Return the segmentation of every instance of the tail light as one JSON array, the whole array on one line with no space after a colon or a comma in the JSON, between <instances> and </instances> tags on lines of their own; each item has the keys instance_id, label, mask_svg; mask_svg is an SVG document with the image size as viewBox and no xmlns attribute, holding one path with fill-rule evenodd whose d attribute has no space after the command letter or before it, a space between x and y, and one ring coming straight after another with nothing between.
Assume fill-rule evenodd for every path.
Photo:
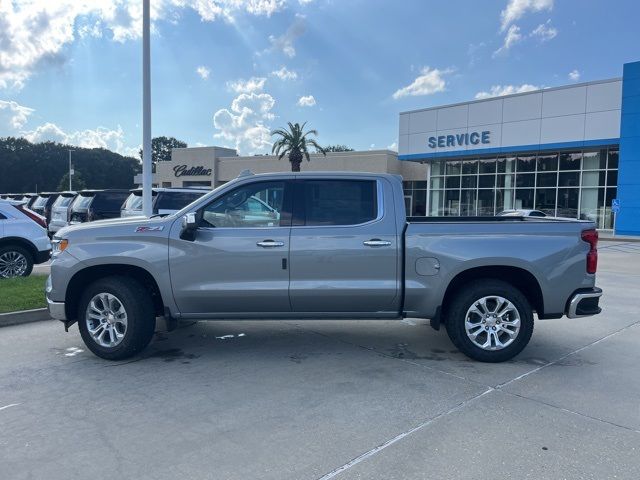
<instances>
[{"instance_id":1,"label":"tail light","mask_svg":"<svg viewBox=\"0 0 640 480\"><path fill-rule=\"evenodd\" d=\"M95 216L94 215L93 211L90 207L87 211L86 217L86 221L89 222L93 221Z\"/></svg>"},{"instance_id":2,"label":"tail light","mask_svg":"<svg viewBox=\"0 0 640 480\"><path fill-rule=\"evenodd\" d=\"M25 207L25 204L15 205L15 209L16 208L24 214L26 215L39 225L46 229L47 227L46 219L42 216Z\"/></svg>"},{"instance_id":3,"label":"tail light","mask_svg":"<svg viewBox=\"0 0 640 480\"><path fill-rule=\"evenodd\" d=\"M591 229L582 231L581 236L582 240L590 244L590 249L587 255L586 260L586 267L587 273L591 274L595 274L597 269L598 254L597 249L598 237L598 233L596 229Z\"/></svg>"}]
</instances>

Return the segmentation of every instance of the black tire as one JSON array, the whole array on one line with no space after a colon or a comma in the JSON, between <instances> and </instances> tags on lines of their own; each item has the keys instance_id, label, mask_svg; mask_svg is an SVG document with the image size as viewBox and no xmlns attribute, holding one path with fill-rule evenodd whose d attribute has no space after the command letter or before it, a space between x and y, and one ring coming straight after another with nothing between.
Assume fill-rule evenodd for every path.
<instances>
[{"instance_id":1,"label":"black tire","mask_svg":"<svg viewBox=\"0 0 640 480\"><path fill-rule=\"evenodd\" d=\"M18 276L26 277L30 275L33 269L34 259L32 253L24 247L16 245L7 245L0 248L0 257L6 254L14 253L23 256L27 263L27 267L21 275L16 275L6 276L0 273L0 278L10 278Z\"/></svg>"},{"instance_id":2,"label":"black tire","mask_svg":"<svg viewBox=\"0 0 640 480\"><path fill-rule=\"evenodd\" d=\"M457 348L468 357L478 361L495 363L510 360L522 351L529 342L533 332L534 322L533 311L527 299L520 290L503 281L494 279L481 279L463 285L447 307L445 323L448 336ZM520 318L520 326L515 338L510 344L500 349L493 350L482 348L474 343L468 335L465 326L467 312L480 298L498 296L509 301L515 307ZM489 334L480 331L494 327L480 327L470 333L474 334L480 330L479 342L490 341L491 349L496 341L488 340ZM508 335L500 332L500 326L497 332L506 343L509 339ZM483 316L472 314L470 319L482 321Z\"/></svg>"},{"instance_id":3,"label":"black tire","mask_svg":"<svg viewBox=\"0 0 640 480\"><path fill-rule=\"evenodd\" d=\"M144 350L151 340L155 329L155 310L150 292L138 282L130 278L119 276L110 276L98 280L88 286L82 294L78 307L78 325L84 343L95 355L108 360L121 360L129 358ZM123 338L117 345L110 347L100 345L89 332L89 326L87 320L87 310L90 302L97 295L103 293L110 294L116 297L126 313L127 323Z\"/></svg>"}]
</instances>

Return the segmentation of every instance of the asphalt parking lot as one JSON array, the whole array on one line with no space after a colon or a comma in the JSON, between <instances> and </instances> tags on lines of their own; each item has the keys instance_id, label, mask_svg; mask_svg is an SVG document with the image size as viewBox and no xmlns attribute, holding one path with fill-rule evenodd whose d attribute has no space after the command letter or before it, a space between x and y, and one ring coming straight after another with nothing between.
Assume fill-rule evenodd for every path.
<instances>
[{"instance_id":1,"label":"asphalt parking lot","mask_svg":"<svg viewBox=\"0 0 640 480\"><path fill-rule=\"evenodd\" d=\"M599 284L605 291L601 316L585 319L539 321L529 347L512 362L492 365L470 361L456 351L444 332L434 332L425 321L297 322L198 322L170 334L160 333L141 357L120 364L100 360L85 350L75 326L68 334L56 321L0 328L0 479L120 478L125 479L503 479L640 479L640 244L607 242L600 246Z\"/></svg>"}]
</instances>

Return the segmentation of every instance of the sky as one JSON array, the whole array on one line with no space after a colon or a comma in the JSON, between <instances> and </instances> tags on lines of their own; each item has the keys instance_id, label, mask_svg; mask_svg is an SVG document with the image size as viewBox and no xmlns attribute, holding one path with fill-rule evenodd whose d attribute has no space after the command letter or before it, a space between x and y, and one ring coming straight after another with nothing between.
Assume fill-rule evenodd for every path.
<instances>
[{"instance_id":1,"label":"sky","mask_svg":"<svg viewBox=\"0 0 640 480\"><path fill-rule=\"evenodd\" d=\"M151 0L152 135L173 136L193 146L217 145L237 148L240 154L269 153L271 146L270 131L291 122L305 122L317 131L320 145L345 144L357 150L397 149L398 112L535 89L622 76L622 63L640 60L639 3L635 0L477 0ZM32 141L53 140L86 147L102 147L135 157L142 142L142 0L0 0L0 136L22 136Z\"/></svg>"}]
</instances>

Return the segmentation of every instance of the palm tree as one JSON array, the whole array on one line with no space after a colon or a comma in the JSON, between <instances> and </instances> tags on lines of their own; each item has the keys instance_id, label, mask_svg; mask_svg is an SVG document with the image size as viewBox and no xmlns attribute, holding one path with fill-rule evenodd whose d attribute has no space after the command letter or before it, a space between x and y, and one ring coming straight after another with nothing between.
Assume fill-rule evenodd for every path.
<instances>
[{"instance_id":1,"label":"palm tree","mask_svg":"<svg viewBox=\"0 0 640 480\"><path fill-rule=\"evenodd\" d=\"M314 147L320 153L326 156L325 150L317 143L315 139L307 138L308 135L318 136L317 132L314 128L303 133L306 122L301 125L297 123L293 124L288 122L289 129L278 129L271 132L272 136L277 135L280 137L274 142L271 153L277 155L279 160L287 155L290 162L292 172L299 172L303 157L310 161L308 146Z\"/></svg>"}]
</instances>

